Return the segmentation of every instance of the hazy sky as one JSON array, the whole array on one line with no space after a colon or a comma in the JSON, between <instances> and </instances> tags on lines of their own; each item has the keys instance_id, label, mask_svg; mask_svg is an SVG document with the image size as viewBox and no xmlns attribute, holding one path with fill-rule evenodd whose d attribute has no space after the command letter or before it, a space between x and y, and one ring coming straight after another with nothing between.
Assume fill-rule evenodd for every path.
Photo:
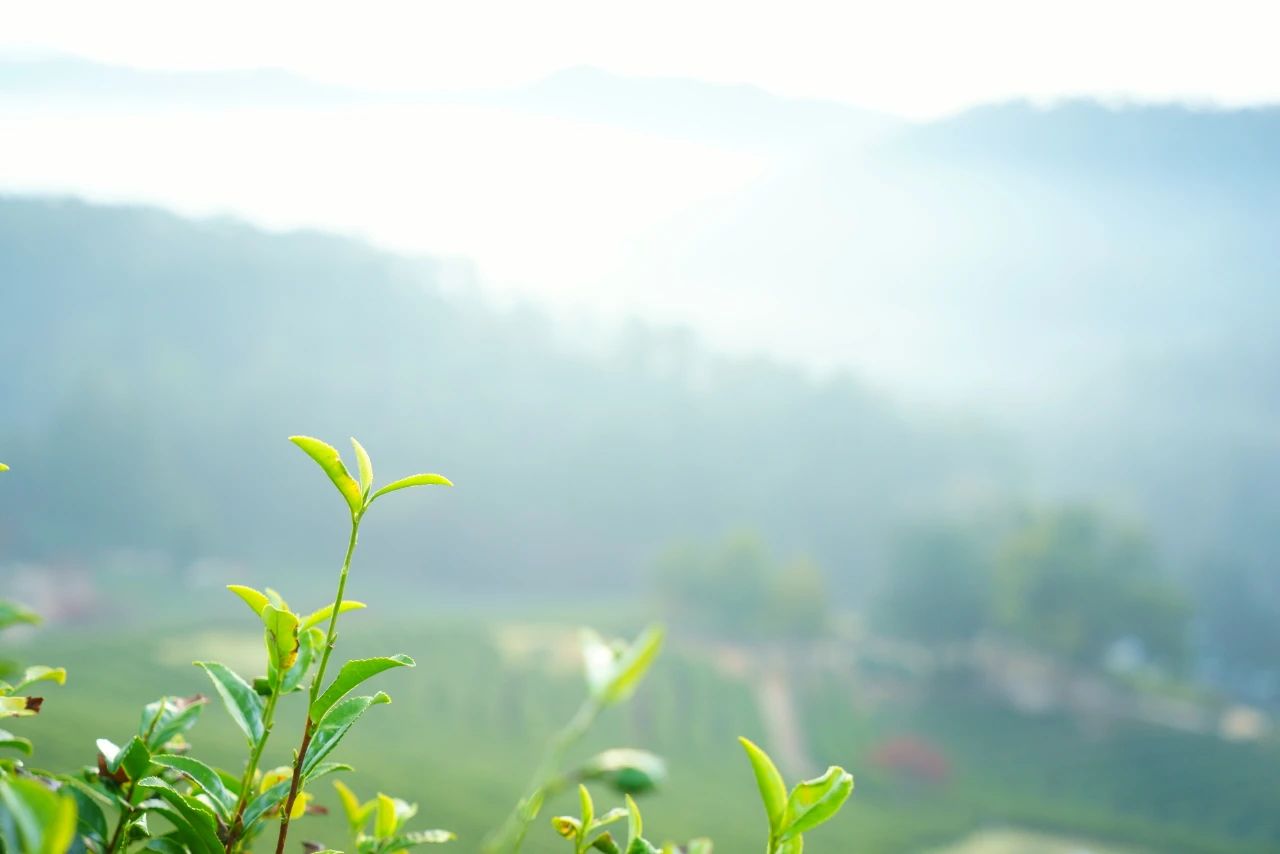
<instances>
[{"instance_id":1,"label":"hazy sky","mask_svg":"<svg viewBox=\"0 0 1280 854\"><path fill-rule=\"evenodd\" d=\"M281 67L329 81L380 87L463 88L519 84L570 66L588 64L627 74L687 76L717 81L754 83L777 93L837 99L921 118L985 101L1019 95L1044 98L1070 94L1165 100L1174 98L1235 104L1280 101L1280 67L1275 38L1280 29L1280 4L1273 0L1197 2L1178 0L1011 0L855 2L716 0L652 0L619 4L605 0L545 0L499 3L482 0L341 0L220 0L216 3L152 0L1 2L0 50L68 52L120 64L176 68Z\"/></svg>"}]
</instances>

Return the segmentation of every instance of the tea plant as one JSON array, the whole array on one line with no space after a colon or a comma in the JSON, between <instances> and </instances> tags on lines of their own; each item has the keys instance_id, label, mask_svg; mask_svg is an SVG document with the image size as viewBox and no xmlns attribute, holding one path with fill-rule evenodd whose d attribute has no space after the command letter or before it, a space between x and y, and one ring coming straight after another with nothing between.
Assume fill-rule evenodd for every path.
<instances>
[{"instance_id":1,"label":"tea plant","mask_svg":"<svg viewBox=\"0 0 1280 854\"><path fill-rule=\"evenodd\" d=\"M416 666L410 656L399 654L346 661L325 684L341 615L367 607L345 595L362 519L379 498L409 487L453 484L439 474L415 474L374 490L373 466L365 449L352 438L357 475L352 477L336 448L312 437L296 436L290 440L318 464L341 495L349 515L349 535L332 602L307 613L293 610L280 593L236 584L227 587L255 614L264 638L263 676L248 679L216 661L196 661L245 739L245 766L237 771L216 768L194 757L187 738L209 700L203 696L163 697L143 707L137 730L120 744L99 737L95 763L69 775L29 769L21 759L0 758L0 854L83 852L110 854L141 850L175 854L234 854L247 851L275 825L275 852L284 852L292 823L311 811L315 782L352 766L327 760L354 724L372 707L390 702L388 694L352 695L357 686L385 671ZM587 696L569 722L553 737L522 798L481 846L486 854L517 853L547 799L577 784L582 815L553 818L554 830L574 843L575 854L711 854L710 840L658 847L644 838L640 812L632 797L661 785L667 772L662 758L643 750L617 747L566 768L566 757L602 712L631 698L662 646L663 629L651 625L632 642L608 641L589 629L581 634ZM769 819L768 854L801 854L804 833L833 817L852 791L852 777L837 767L788 791L765 752L743 739ZM356 854L399 854L415 846L450 842L453 832L407 827L418 807L382 792L364 803L342 782L334 782ZM64 683L65 670L41 665L22 669L0 662L0 679L19 674L13 683L0 681L0 718L35 716L44 700L30 691L40 683ZM260 766L283 705L299 693L305 697L298 744L288 765L264 770ZM597 816L586 782L601 783L623 795L626 805ZM22 607L0 601L0 629L39 619ZM0 751L31 756L32 741L0 729ZM627 819L626 845L616 842L608 826Z\"/></svg>"},{"instance_id":2,"label":"tea plant","mask_svg":"<svg viewBox=\"0 0 1280 854\"><path fill-rule=\"evenodd\" d=\"M764 751L746 738L740 738L753 770L769 823L769 836L766 854L800 854L803 849L803 834L826 822L835 815L852 792L854 784L852 776L839 767L831 766L822 776L796 784L788 794L783 778L770 758Z\"/></svg>"},{"instance_id":3,"label":"tea plant","mask_svg":"<svg viewBox=\"0 0 1280 854\"><path fill-rule=\"evenodd\" d=\"M553 738L527 789L527 793L517 804L505 822L485 842L482 849L487 854L519 851L530 824L537 816L545 799L565 785L565 773L562 769L566 752L583 737L603 710L626 700L633 694L661 647L663 632L660 627L650 626L631 645L620 641L608 642L593 631L585 630L582 635L582 647L588 694L574 716Z\"/></svg>"},{"instance_id":4,"label":"tea plant","mask_svg":"<svg viewBox=\"0 0 1280 854\"><path fill-rule=\"evenodd\" d=\"M712 842L702 837L682 846L667 842L660 849L642 836L642 819L639 809L630 795L625 796L626 808L615 808L596 818L592 798L586 786L579 785L579 794L581 809L581 817L559 816L552 819L553 826L560 835L574 842L574 854L587 854L594 849L605 854L712 854ZM606 826L627 818L627 842L620 847Z\"/></svg>"}]
</instances>

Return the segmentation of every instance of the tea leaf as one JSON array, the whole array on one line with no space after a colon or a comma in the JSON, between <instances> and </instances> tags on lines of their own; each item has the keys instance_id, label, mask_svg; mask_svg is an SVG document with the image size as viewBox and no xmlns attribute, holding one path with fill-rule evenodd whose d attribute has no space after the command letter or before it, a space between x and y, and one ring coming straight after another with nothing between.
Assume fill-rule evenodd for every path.
<instances>
[{"instance_id":1,"label":"tea leaf","mask_svg":"<svg viewBox=\"0 0 1280 854\"><path fill-rule=\"evenodd\" d=\"M203 763L191 757L175 755L160 755L151 757L152 763L176 770L196 783L212 800L217 811L224 821L229 822L236 803L236 796L229 791L216 771Z\"/></svg>"},{"instance_id":2,"label":"tea leaf","mask_svg":"<svg viewBox=\"0 0 1280 854\"><path fill-rule=\"evenodd\" d=\"M353 515L360 514L364 505L364 496L358 483L351 477L341 459L339 452L334 448L321 440L306 436L293 436L289 439L307 454L321 467L343 496Z\"/></svg>"},{"instance_id":3,"label":"tea leaf","mask_svg":"<svg viewBox=\"0 0 1280 854\"><path fill-rule=\"evenodd\" d=\"M0 629L19 624L38 624L41 620L38 614L16 603L0 599Z\"/></svg>"},{"instance_id":4,"label":"tea leaf","mask_svg":"<svg viewBox=\"0 0 1280 854\"><path fill-rule=\"evenodd\" d=\"M589 791L585 785L579 784L578 791L580 800L581 820L582 829L579 832L579 841L581 841L583 835L590 827L594 821L594 805Z\"/></svg>"},{"instance_id":5,"label":"tea leaf","mask_svg":"<svg viewBox=\"0 0 1280 854\"><path fill-rule=\"evenodd\" d=\"M281 680L280 693L288 693L298 689L308 672L324 642L324 634L318 629L312 628L301 633L299 637L299 649L297 659L294 663L285 673Z\"/></svg>"},{"instance_id":6,"label":"tea leaf","mask_svg":"<svg viewBox=\"0 0 1280 854\"><path fill-rule=\"evenodd\" d=\"M372 487L374 477L372 464L369 455L361 444L352 436L351 441L357 458L359 477L362 494L366 499Z\"/></svg>"},{"instance_id":7,"label":"tea leaf","mask_svg":"<svg viewBox=\"0 0 1280 854\"><path fill-rule=\"evenodd\" d=\"M739 740L747 754L756 778L758 788L767 813L772 839L781 836L787 812L787 791L782 776L766 753L752 742L741 736Z\"/></svg>"},{"instance_id":8,"label":"tea leaf","mask_svg":"<svg viewBox=\"0 0 1280 854\"><path fill-rule=\"evenodd\" d=\"M0 696L0 718L11 717L26 717L38 714L44 699L40 697L12 696Z\"/></svg>"},{"instance_id":9,"label":"tea leaf","mask_svg":"<svg viewBox=\"0 0 1280 854\"><path fill-rule=\"evenodd\" d=\"M97 845L97 850L105 850L108 832L106 818L102 808L103 795L95 792L85 784L73 779L65 779L60 791L68 794L75 800L77 820L77 833Z\"/></svg>"},{"instance_id":10,"label":"tea leaf","mask_svg":"<svg viewBox=\"0 0 1280 854\"><path fill-rule=\"evenodd\" d=\"M216 662L195 662L208 674L232 718L243 732L251 745L261 739L263 732L262 703L258 696L244 680L224 665Z\"/></svg>"},{"instance_id":11,"label":"tea leaf","mask_svg":"<svg viewBox=\"0 0 1280 854\"><path fill-rule=\"evenodd\" d=\"M386 670L396 667L415 667L414 659L402 654L398 654L390 657L379 657L349 661L343 664L337 676L311 707L310 712L312 720L321 720L333 705L357 686L373 676Z\"/></svg>"},{"instance_id":12,"label":"tea leaf","mask_svg":"<svg viewBox=\"0 0 1280 854\"><path fill-rule=\"evenodd\" d=\"M303 777L309 777L319 764L320 760L333 750L351 727L364 713L371 706L390 702L390 697L381 691L373 696L350 697L337 703L324 716L317 728L302 764Z\"/></svg>"},{"instance_id":13,"label":"tea leaf","mask_svg":"<svg viewBox=\"0 0 1280 854\"><path fill-rule=\"evenodd\" d=\"M155 701L145 706L140 720L138 734L145 737L150 730L151 734L147 742L148 749L157 750L175 736L188 731L194 726L208 700L202 695L198 694L188 698L165 698L161 701Z\"/></svg>"},{"instance_id":14,"label":"tea leaf","mask_svg":"<svg viewBox=\"0 0 1280 854\"><path fill-rule=\"evenodd\" d=\"M241 598L257 615L261 616L264 607L270 603L267 595L255 589L242 585L227 585L227 589Z\"/></svg>"},{"instance_id":15,"label":"tea leaf","mask_svg":"<svg viewBox=\"0 0 1280 854\"><path fill-rule=\"evenodd\" d=\"M201 820L191 820L181 811L165 801L158 798L145 801L141 806L150 814L159 815L174 828L174 832L167 836L182 840L176 849L184 854L216 854L222 848L213 846L206 828ZM172 847L161 850L172 851Z\"/></svg>"},{"instance_id":16,"label":"tea leaf","mask_svg":"<svg viewBox=\"0 0 1280 854\"><path fill-rule=\"evenodd\" d=\"M628 852L637 840L641 839L643 830L642 817L637 805L630 795L626 795L625 799L628 818Z\"/></svg>"},{"instance_id":17,"label":"tea leaf","mask_svg":"<svg viewBox=\"0 0 1280 854\"><path fill-rule=\"evenodd\" d=\"M314 627L330 619L333 612L333 606L331 602L330 604L314 612L303 619L300 628L304 630ZM344 613L348 611L363 609L367 607L364 603L352 600L344 600L338 613Z\"/></svg>"},{"instance_id":18,"label":"tea leaf","mask_svg":"<svg viewBox=\"0 0 1280 854\"><path fill-rule=\"evenodd\" d=\"M661 626L650 626L631 644L613 666L613 675L601 695L601 699L608 704L618 703L629 698L634 692L660 650L664 634Z\"/></svg>"},{"instance_id":19,"label":"tea leaf","mask_svg":"<svg viewBox=\"0 0 1280 854\"><path fill-rule=\"evenodd\" d=\"M376 806L376 801L371 801L361 805L358 798L351 789L340 781L334 781L333 785L338 794L343 806L350 828L354 834L360 833Z\"/></svg>"},{"instance_id":20,"label":"tea leaf","mask_svg":"<svg viewBox=\"0 0 1280 854\"><path fill-rule=\"evenodd\" d=\"M75 839L76 825L76 802L71 796L51 791L35 779L7 777L0 779L0 815L6 814L7 821L0 822L0 836L7 850L27 854L62 854L70 848Z\"/></svg>"},{"instance_id":21,"label":"tea leaf","mask_svg":"<svg viewBox=\"0 0 1280 854\"><path fill-rule=\"evenodd\" d=\"M854 786L853 778L841 768L832 766L820 777L797 784L791 793L787 807L789 823L779 838L781 842L791 839L823 823L835 815L850 795Z\"/></svg>"},{"instance_id":22,"label":"tea leaf","mask_svg":"<svg viewBox=\"0 0 1280 854\"><path fill-rule=\"evenodd\" d=\"M376 797L376 806L374 826L374 835L380 839L389 838L396 832L398 825L394 799L379 792Z\"/></svg>"},{"instance_id":23,"label":"tea leaf","mask_svg":"<svg viewBox=\"0 0 1280 854\"><path fill-rule=\"evenodd\" d=\"M0 728L0 748L4 748L16 750L27 755L31 755L33 748L32 742L28 739L13 734Z\"/></svg>"},{"instance_id":24,"label":"tea leaf","mask_svg":"<svg viewBox=\"0 0 1280 854\"><path fill-rule=\"evenodd\" d=\"M217 833L217 827L214 814L210 808L196 798L182 795L167 782L157 777L146 777L139 781L139 785L154 790L157 795L175 809L185 821L193 841L210 854L215 854L223 849Z\"/></svg>"},{"instance_id":25,"label":"tea leaf","mask_svg":"<svg viewBox=\"0 0 1280 854\"><path fill-rule=\"evenodd\" d=\"M14 692L22 690L33 683L43 681L50 681L64 686L66 678L66 670L62 668L52 668L41 665L27 667L22 677L13 688Z\"/></svg>"},{"instance_id":26,"label":"tea leaf","mask_svg":"<svg viewBox=\"0 0 1280 854\"><path fill-rule=\"evenodd\" d=\"M252 828L267 812L280 806L286 798L291 787L291 776L272 785L251 800L245 810L242 821L246 831Z\"/></svg>"},{"instance_id":27,"label":"tea leaf","mask_svg":"<svg viewBox=\"0 0 1280 854\"><path fill-rule=\"evenodd\" d=\"M453 486L452 482L443 475L425 473L410 476L393 482L374 492L369 499L369 503L388 493L411 487L431 485Z\"/></svg>"},{"instance_id":28,"label":"tea leaf","mask_svg":"<svg viewBox=\"0 0 1280 854\"><path fill-rule=\"evenodd\" d=\"M299 646L299 617L288 610L281 610L270 604L263 607L261 615L265 630L265 640L270 661L275 668L282 672L288 670L297 659Z\"/></svg>"}]
</instances>

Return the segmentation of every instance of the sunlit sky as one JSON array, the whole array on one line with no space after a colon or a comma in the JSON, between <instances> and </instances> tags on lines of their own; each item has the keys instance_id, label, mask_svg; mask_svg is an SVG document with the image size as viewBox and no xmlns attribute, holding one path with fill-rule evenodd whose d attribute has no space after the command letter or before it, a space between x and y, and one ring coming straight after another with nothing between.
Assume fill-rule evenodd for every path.
<instances>
[{"instance_id":1,"label":"sunlit sky","mask_svg":"<svg viewBox=\"0 0 1280 854\"><path fill-rule=\"evenodd\" d=\"M483 0L389 0L360 2L225 0L216 3L151 0L6 2L0 27L0 51L69 53L118 64L164 68L280 67L317 79L372 87L463 88L517 85L571 66L593 65L623 74L685 76L714 81L751 83L781 94L836 99L906 116L925 117L1015 95L1042 98L1084 94L1110 98L1209 101L1233 105L1280 100L1280 65L1274 40L1280 29L1280 5L1271 0L1218 0L1214 3L1173 0L1010 0L857 2L704 0L652 0L630 3L583 0L496 3Z\"/></svg>"}]
</instances>

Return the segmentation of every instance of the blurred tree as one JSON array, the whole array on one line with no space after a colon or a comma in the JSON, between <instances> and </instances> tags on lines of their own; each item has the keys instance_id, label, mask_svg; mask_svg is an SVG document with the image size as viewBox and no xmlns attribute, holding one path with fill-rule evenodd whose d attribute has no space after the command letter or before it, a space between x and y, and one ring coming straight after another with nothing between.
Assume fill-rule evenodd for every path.
<instances>
[{"instance_id":1,"label":"blurred tree","mask_svg":"<svg viewBox=\"0 0 1280 854\"><path fill-rule=\"evenodd\" d=\"M664 606L676 623L714 634L743 638L815 637L825 632L828 616L826 577L820 566L806 558L796 558L784 564L777 562L756 533L739 531L715 546L684 542L671 547L657 560L655 582Z\"/></svg>"},{"instance_id":2,"label":"blurred tree","mask_svg":"<svg viewBox=\"0 0 1280 854\"><path fill-rule=\"evenodd\" d=\"M956 527L944 525L914 527L899 538L891 555L886 579L879 589L872 606L871 619L876 629L889 635L929 643L946 643L971 639L987 625L990 609L990 575L987 560L974 536Z\"/></svg>"},{"instance_id":3,"label":"blurred tree","mask_svg":"<svg viewBox=\"0 0 1280 854\"><path fill-rule=\"evenodd\" d=\"M1128 637L1139 639L1149 659L1176 668L1186 663L1190 607L1185 595L1159 574L1149 542L1138 532L1120 525L1089 508L1069 507L1035 515L1006 538L996 564L995 601L999 622L1009 631L1046 650L1081 663L1097 663L1111 644Z\"/></svg>"}]
</instances>

